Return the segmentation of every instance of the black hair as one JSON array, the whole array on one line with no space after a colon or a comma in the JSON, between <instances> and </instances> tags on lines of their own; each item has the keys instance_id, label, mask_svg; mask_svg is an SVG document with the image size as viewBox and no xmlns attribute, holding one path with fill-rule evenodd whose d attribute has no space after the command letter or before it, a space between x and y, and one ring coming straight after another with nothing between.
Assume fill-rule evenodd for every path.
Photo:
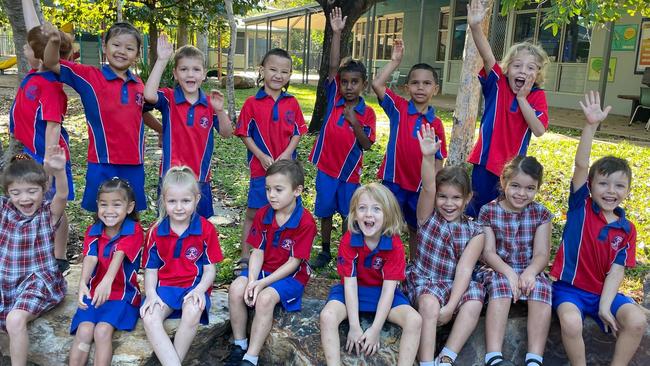
<instances>
[{"instance_id":1,"label":"black hair","mask_svg":"<svg viewBox=\"0 0 650 366\"><path fill-rule=\"evenodd\" d=\"M142 36L139 30L129 22L115 22L104 34L103 39L104 45L112 38L119 35L124 34L129 34L133 36L136 40L138 49L138 56L140 53L140 48L143 42L142 40Z\"/></svg>"},{"instance_id":2,"label":"black hair","mask_svg":"<svg viewBox=\"0 0 650 366\"><path fill-rule=\"evenodd\" d=\"M360 61L350 58L343 61L339 67L338 72L339 76L344 73L354 72L358 72L361 76L363 81L367 81L367 70L364 64Z\"/></svg>"},{"instance_id":3,"label":"black hair","mask_svg":"<svg viewBox=\"0 0 650 366\"><path fill-rule=\"evenodd\" d=\"M436 85L439 85L439 82L438 75L435 69L430 65L426 63L419 63L412 66L407 75L407 83L410 79L411 75L413 71L418 70L426 70L430 71L433 75L433 80Z\"/></svg>"},{"instance_id":4,"label":"black hair","mask_svg":"<svg viewBox=\"0 0 650 366\"><path fill-rule=\"evenodd\" d=\"M128 205L131 201L132 202L136 203L136 199L134 191L130 184L127 180L118 177L114 177L110 179L103 182L99 187L97 194L97 201L99 201L101 195L105 193L120 192L125 196ZM135 206L131 213L128 214L127 217L135 221L139 221L139 216ZM96 216L96 222L98 219Z\"/></svg>"},{"instance_id":5,"label":"black hair","mask_svg":"<svg viewBox=\"0 0 650 366\"><path fill-rule=\"evenodd\" d=\"M270 56L276 56L288 59L290 61L290 65L292 65L292 59L290 55L286 50L279 48L273 48L266 53L263 57L261 61L259 66L264 67L267 60ZM259 88L263 84L264 80L262 72L260 71L256 82ZM289 86L290 82L289 80L283 88L286 91Z\"/></svg>"},{"instance_id":6,"label":"black hair","mask_svg":"<svg viewBox=\"0 0 650 366\"><path fill-rule=\"evenodd\" d=\"M284 159L274 162L266 171L265 177L267 177L276 174L282 174L288 177L291 182L292 189L295 189L299 186L304 186L304 171L302 165L296 160L291 160Z\"/></svg>"},{"instance_id":7,"label":"black hair","mask_svg":"<svg viewBox=\"0 0 650 366\"><path fill-rule=\"evenodd\" d=\"M44 192L46 191L47 187L48 178L43 166L38 163L30 156L24 153L20 153L11 158L9 165L5 169L2 175L2 186L5 194L8 194L8 187L12 184L18 182L24 182L41 186Z\"/></svg>"},{"instance_id":8,"label":"black hair","mask_svg":"<svg viewBox=\"0 0 650 366\"><path fill-rule=\"evenodd\" d=\"M588 179L591 183L596 173L607 176L620 171L626 175L628 179L628 186L632 185L631 184L632 176L632 171L629 164L627 160L613 156L606 156L599 159L592 164L589 170Z\"/></svg>"}]
</instances>

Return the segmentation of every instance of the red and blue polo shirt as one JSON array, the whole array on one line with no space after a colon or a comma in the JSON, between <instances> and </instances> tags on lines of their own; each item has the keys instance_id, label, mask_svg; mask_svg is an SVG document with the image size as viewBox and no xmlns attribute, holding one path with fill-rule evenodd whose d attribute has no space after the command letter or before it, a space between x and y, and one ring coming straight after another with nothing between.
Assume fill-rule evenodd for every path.
<instances>
[{"instance_id":1,"label":"red and blue polo shirt","mask_svg":"<svg viewBox=\"0 0 650 366\"><path fill-rule=\"evenodd\" d=\"M235 132L236 136L252 138L257 147L263 152L275 159L286 149L292 137L306 134L307 128L300 108L296 98L286 92L282 92L276 101L261 88L257 93L246 100L241 110ZM251 172L251 178L265 177L265 170L259 160L248 150L248 162ZM292 158L296 158L298 152L294 151Z\"/></svg>"},{"instance_id":2,"label":"red and blue polo shirt","mask_svg":"<svg viewBox=\"0 0 650 366\"><path fill-rule=\"evenodd\" d=\"M9 114L9 129L11 134L35 155L44 158L46 147L45 135L48 122L62 124L67 108L67 97L57 75L50 71L40 72L32 69L22 80ZM68 132L61 126L61 135L59 139L59 145L64 149L68 162L70 159Z\"/></svg>"},{"instance_id":3,"label":"red and blue polo shirt","mask_svg":"<svg viewBox=\"0 0 650 366\"><path fill-rule=\"evenodd\" d=\"M345 99L340 92L340 83L338 74L334 80L328 80L326 88L327 107L323 125L310 155L309 160L320 170L330 176L349 183L359 183L363 162L363 150L356 138L353 128L345 120ZM373 109L366 105L363 98L359 96L359 102L354 108L359 122L371 142L375 142L375 135L376 117Z\"/></svg>"},{"instance_id":4,"label":"red and blue polo shirt","mask_svg":"<svg viewBox=\"0 0 650 366\"><path fill-rule=\"evenodd\" d=\"M128 69L126 75L126 80L121 79L107 64L98 69L96 67L60 60L60 80L75 89L80 96L83 105L87 123L89 140L88 149L88 162L94 163L136 165L143 164L144 148L144 125L142 117L144 102L143 92L145 84Z\"/></svg>"},{"instance_id":5,"label":"red and blue polo shirt","mask_svg":"<svg viewBox=\"0 0 650 366\"><path fill-rule=\"evenodd\" d=\"M589 292L600 295L607 275L614 263L627 267L634 267L636 263L635 255L636 249L636 230L634 224L626 219L624 210L618 206L614 211L619 220L608 223L599 206L592 200L587 183L573 193L573 186L569 198L569 205L566 222L560 246L552 266L550 274L553 278L569 283L576 287Z\"/></svg>"},{"instance_id":6,"label":"red and blue polo shirt","mask_svg":"<svg viewBox=\"0 0 650 366\"><path fill-rule=\"evenodd\" d=\"M162 157L160 173L161 178L171 167L183 165L189 166L195 173L199 182L209 182L212 156L214 145L214 129L218 129L219 124L218 119L210 103L209 96L199 89L199 99L192 105L186 98L179 85L174 88L163 88L158 91L158 100L154 107L162 113L163 140Z\"/></svg>"},{"instance_id":7,"label":"red and blue polo shirt","mask_svg":"<svg viewBox=\"0 0 650 366\"><path fill-rule=\"evenodd\" d=\"M442 160L447 157L446 144L446 139L443 125L441 121L435 114L435 109L429 105L427 112L423 114L418 111L413 101L408 101L387 87L384 99L379 102L389 118L390 124L390 133L385 155L377 175L379 179L385 180L399 185L402 189L414 192L419 191L421 183L421 167L422 155L417 136L423 122L430 124L441 144L440 150L436 154L436 159Z\"/></svg>"},{"instance_id":8,"label":"red and blue polo shirt","mask_svg":"<svg viewBox=\"0 0 650 366\"><path fill-rule=\"evenodd\" d=\"M384 280L388 280L401 281L405 279L405 268L406 264L404 246L398 234L391 237L382 235L376 248L371 250L367 247L362 233L353 233L349 231L343 235L340 242L337 263L337 268L342 284L345 277L356 277L358 286L375 287L381 287Z\"/></svg>"},{"instance_id":9,"label":"red and blue polo shirt","mask_svg":"<svg viewBox=\"0 0 650 366\"><path fill-rule=\"evenodd\" d=\"M478 139L468 159L470 163L483 166L493 174L500 176L506 163L518 155L526 155L532 132L529 128L519 107L515 94L509 86L507 77L503 74L499 65L495 64L488 76L483 68L479 75L485 102L485 109L481 121ZM548 109L544 90L534 86L527 98L537 117L547 129L548 126Z\"/></svg>"},{"instance_id":10,"label":"red and blue polo shirt","mask_svg":"<svg viewBox=\"0 0 650 366\"><path fill-rule=\"evenodd\" d=\"M94 256L98 259L97 264L90 279L89 288L92 297L97 287L106 275L115 252L120 251L124 252L125 257L112 283L110 296L107 300L118 300L125 301L134 306L140 306L141 296L137 279L137 273L140 267L140 262L144 241L143 230L139 224L127 217L122 224L119 234L111 238L105 235L104 224L100 221L88 227L83 244L83 256Z\"/></svg>"},{"instance_id":11,"label":"red and blue polo shirt","mask_svg":"<svg viewBox=\"0 0 650 366\"><path fill-rule=\"evenodd\" d=\"M309 281L310 273L308 263L313 242L317 232L315 220L309 211L302 206L301 199L297 199L295 208L290 217L282 226L278 226L275 217L275 212L270 205L266 205L257 211L250 231L246 241L254 247L264 251L264 256L262 270L268 272L273 272L287 262L290 257L301 259L301 264L291 276L304 286Z\"/></svg>"},{"instance_id":12,"label":"red and blue polo shirt","mask_svg":"<svg viewBox=\"0 0 650 366\"><path fill-rule=\"evenodd\" d=\"M146 249L143 258L144 267L148 269L158 269L158 286L167 287L192 288L199 284L202 276L204 265L217 263L223 260L223 255L220 247L217 230L209 221L195 213L192 218L187 229L179 237L170 227L169 217L164 218L159 224L152 227L147 237ZM207 291L208 295L211 291L211 286Z\"/></svg>"}]
</instances>

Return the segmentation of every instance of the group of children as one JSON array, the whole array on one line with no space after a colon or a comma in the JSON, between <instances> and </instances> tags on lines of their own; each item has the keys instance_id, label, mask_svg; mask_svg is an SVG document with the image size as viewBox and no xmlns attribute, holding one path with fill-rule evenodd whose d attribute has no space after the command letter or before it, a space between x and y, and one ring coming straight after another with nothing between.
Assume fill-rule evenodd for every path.
<instances>
[{"instance_id":1,"label":"group of children","mask_svg":"<svg viewBox=\"0 0 650 366\"><path fill-rule=\"evenodd\" d=\"M610 110L601 108L597 94L589 93L581 104L587 120L577 151L565 231L549 277L544 271L549 261L552 213L534 200L543 179L543 167L534 157L525 157L530 134L543 135L549 121L542 83L547 57L540 47L527 43L514 45L498 65L480 26L486 10L475 0L468 6L468 23L485 66L479 75L486 103L478 141L470 157L472 177L461 167L443 167L446 149L443 125L428 102L438 89L437 72L425 63L411 67L405 87L409 101L385 86L390 74L399 67L405 47L396 39L391 59L371 84L391 124L386 154L377 175L381 182L359 185L364 153L375 142L375 114L360 95L368 84L365 65L352 59L340 64L341 33L347 18L335 7L329 18L333 33L326 92L328 102L325 119L309 159L317 167L315 215L321 220L322 251L309 263L317 228L313 216L303 205L304 174L295 150L307 128L296 99L287 92L292 66L290 54L280 49L269 50L260 64L259 91L245 101L235 128L223 109L223 95L216 91L205 94L200 87L205 74L203 53L189 45L174 52L165 35L158 38L157 59L146 85L128 69L138 57L142 35L129 23L115 23L104 35L103 47L108 63L99 69L67 61L71 41L49 24L39 25L31 0L22 0L29 34L25 53L33 69L23 80L11 111L11 133L25 148L5 167L0 215L1 328L9 334L12 364L25 365L28 345L27 323L62 301L67 288L58 265L65 267L65 203L73 197L67 135L61 126L67 105L61 82L79 92L88 124L88 166L82 206L95 214L95 223L86 230L77 310L69 331L76 336L70 351L70 365L85 365L93 341L97 366L111 364L113 331L132 330L140 317L155 354L163 365L181 365L200 324L207 324L216 264L223 259L217 231L206 218L213 214L210 169L215 129L222 137L239 136L247 149L251 176L237 277L229 288L229 308L234 340L227 365L255 365L273 321L273 310L278 303L287 311L300 311L302 295L313 267L323 267L331 261L332 216L339 212L344 223L335 263L342 282L332 288L320 316L321 338L327 364L340 364L339 324L346 318L350 326L344 348L371 355L379 350L381 329L387 320L402 327L398 365L452 365L474 329L487 300L485 364L491 366L513 364L501 353L509 308L513 302L526 301L529 315L526 366L541 365L553 308L559 316L565 349L573 366L586 364L581 331L585 314L618 336L612 364L625 365L632 358L646 327L645 316L632 299L617 293L626 267L634 267L636 230L619 205L629 194L632 173L626 160L607 156L589 166L590 149L596 128ZM158 220L146 231L139 225L137 212L146 209L143 160L144 124L161 133L163 155L160 170ZM436 356L436 327L456 318L443 350ZM173 54L176 87L159 89L160 77ZM163 321L173 316L182 319L172 341L164 331ZM358 314L375 313L371 327L363 330ZM409 262L400 235L405 222L409 232ZM143 266L145 297L141 296L136 273ZM246 334L250 307L255 309L250 338ZM153 108L162 112L162 124L146 113Z\"/></svg>"}]
</instances>

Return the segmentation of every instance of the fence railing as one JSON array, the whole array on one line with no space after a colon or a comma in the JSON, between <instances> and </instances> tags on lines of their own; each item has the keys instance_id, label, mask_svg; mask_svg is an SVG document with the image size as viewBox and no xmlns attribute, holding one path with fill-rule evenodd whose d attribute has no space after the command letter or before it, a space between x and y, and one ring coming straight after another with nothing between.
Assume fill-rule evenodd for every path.
<instances>
[{"instance_id":1,"label":"fence railing","mask_svg":"<svg viewBox=\"0 0 650 366\"><path fill-rule=\"evenodd\" d=\"M0 34L0 56L4 56L15 55L15 49L12 35L10 34Z\"/></svg>"}]
</instances>

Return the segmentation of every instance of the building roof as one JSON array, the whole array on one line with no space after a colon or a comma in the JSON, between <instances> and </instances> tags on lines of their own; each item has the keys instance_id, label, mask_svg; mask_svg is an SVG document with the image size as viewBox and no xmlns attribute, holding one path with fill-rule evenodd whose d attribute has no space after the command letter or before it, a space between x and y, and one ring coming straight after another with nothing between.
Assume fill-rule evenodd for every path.
<instances>
[{"instance_id":1,"label":"building roof","mask_svg":"<svg viewBox=\"0 0 650 366\"><path fill-rule=\"evenodd\" d=\"M277 11L246 18L242 19L244 23L253 23L268 19L283 18L302 15L306 12L312 13L321 12L323 11L322 7L317 2L312 4L303 6L290 9L281 10Z\"/></svg>"}]
</instances>

